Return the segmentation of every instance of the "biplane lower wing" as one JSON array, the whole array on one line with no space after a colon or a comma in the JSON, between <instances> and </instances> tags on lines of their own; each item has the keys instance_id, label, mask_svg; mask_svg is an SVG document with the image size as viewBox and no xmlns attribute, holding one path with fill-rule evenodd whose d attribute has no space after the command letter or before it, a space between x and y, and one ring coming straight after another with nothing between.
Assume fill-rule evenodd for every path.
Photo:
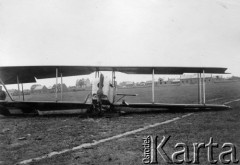
<instances>
[{"instance_id":1,"label":"biplane lower wing","mask_svg":"<svg viewBox=\"0 0 240 165\"><path fill-rule=\"evenodd\" d=\"M20 114L22 113L27 114L38 114L39 110L40 112L49 111L70 111L74 110L78 113L84 113L88 110L87 109L91 107L91 104L82 103L76 102L63 102L43 101L30 101L32 102L24 101L15 101L13 102L0 102L0 114L5 115L18 114L20 110L21 111Z\"/></svg>"},{"instance_id":2,"label":"biplane lower wing","mask_svg":"<svg viewBox=\"0 0 240 165\"><path fill-rule=\"evenodd\" d=\"M13 102L0 102L0 114L5 115L12 115L19 114L19 111L21 111L20 114L39 114L39 112L56 111L65 111L65 112L74 110L76 114L77 113L83 114L83 113L87 114L88 110L91 106L92 104L81 103L75 102L48 102L44 101L40 102L26 102L17 101ZM132 104L114 104L114 109L116 112L129 113L138 113L161 112L187 112L192 111L190 112L199 111L208 111L212 110L217 111L223 110L230 109L230 107L225 105L207 104L203 105L204 104L170 104L154 103L156 104L148 103L134 103Z\"/></svg>"},{"instance_id":3,"label":"biplane lower wing","mask_svg":"<svg viewBox=\"0 0 240 165\"><path fill-rule=\"evenodd\" d=\"M114 108L119 111L121 111L125 113L139 113L158 112L165 112L163 111L170 112L187 112L192 111L190 112L201 111L218 111L230 109L230 107L225 105L211 104L180 104L154 103L155 104L149 103L135 103L133 104L123 104L115 105Z\"/></svg>"}]
</instances>

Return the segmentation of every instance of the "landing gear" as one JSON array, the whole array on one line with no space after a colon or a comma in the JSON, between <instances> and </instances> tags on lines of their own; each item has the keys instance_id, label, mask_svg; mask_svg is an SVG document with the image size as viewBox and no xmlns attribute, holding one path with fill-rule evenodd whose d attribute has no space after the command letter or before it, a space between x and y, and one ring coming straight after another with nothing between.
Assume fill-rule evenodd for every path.
<instances>
[{"instance_id":1,"label":"landing gear","mask_svg":"<svg viewBox=\"0 0 240 165\"><path fill-rule=\"evenodd\" d=\"M102 104L100 102L96 102L98 103L92 105L93 113L93 115L101 116L103 112L102 111Z\"/></svg>"},{"instance_id":2,"label":"landing gear","mask_svg":"<svg viewBox=\"0 0 240 165\"><path fill-rule=\"evenodd\" d=\"M88 114L91 116L99 116L97 117L109 114L112 114L116 113L115 108L114 110L114 105L109 103L109 101L104 100L98 101L100 100L95 97L94 96L92 100L92 104L91 106L88 110Z\"/></svg>"},{"instance_id":3,"label":"landing gear","mask_svg":"<svg viewBox=\"0 0 240 165\"><path fill-rule=\"evenodd\" d=\"M100 103L97 99L93 99L92 101L92 105L91 106L88 110L88 113L92 116L101 116L102 114L102 106L101 101Z\"/></svg>"}]
</instances>

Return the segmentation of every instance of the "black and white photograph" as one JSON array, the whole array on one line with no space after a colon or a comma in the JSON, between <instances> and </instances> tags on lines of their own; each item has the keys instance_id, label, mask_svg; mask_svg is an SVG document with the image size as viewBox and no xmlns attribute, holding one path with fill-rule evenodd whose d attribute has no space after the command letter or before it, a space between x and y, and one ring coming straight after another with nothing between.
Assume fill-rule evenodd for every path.
<instances>
[{"instance_id":1,"label":"black and white photograph","mask_svg":"<svg viewBox=\"0 0 240 165\"><path fill-rule=\"evenodd\" d=\"M240 164L240 5L240 0L0 0L0 165L132 165L157 164L161 165L176 164Z\"/></svg>"}]
</instances>

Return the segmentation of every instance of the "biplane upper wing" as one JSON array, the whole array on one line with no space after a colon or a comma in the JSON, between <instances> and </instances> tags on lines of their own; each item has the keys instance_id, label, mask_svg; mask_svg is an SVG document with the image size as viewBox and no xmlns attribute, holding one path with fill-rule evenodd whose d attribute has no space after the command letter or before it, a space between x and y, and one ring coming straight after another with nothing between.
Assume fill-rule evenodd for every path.
<instances>
[{"instance_id":1,"label":"biplane upper wing","mask_svg":"<svg viewBox=\"0 0 240 165\"><path fill-rule=\"evenodd\" d=\"M152 66L148 67L138 66L5 66L0 68L0 77L2 81L6 84L15 84L19 82L22 83L29 83L36 82L35 78L39 79L56 77L56 68L58 71L59 77L61 73L63 77L70 76L83 75L87 75L92 73L96 71L113 71L120 72L128 74L152 74L153 70L155 74L172 74L195 73L207 73L220 74L224 74L227 68L211 67L164 67Z\"/></svg>"}]
</instances>

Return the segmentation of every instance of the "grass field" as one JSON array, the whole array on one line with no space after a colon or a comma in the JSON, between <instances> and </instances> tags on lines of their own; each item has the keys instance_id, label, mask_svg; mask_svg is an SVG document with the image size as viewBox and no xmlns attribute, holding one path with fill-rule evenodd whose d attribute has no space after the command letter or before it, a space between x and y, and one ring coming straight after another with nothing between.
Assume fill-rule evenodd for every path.
<instances>
[{"instance_id":1,"label":"grass field","mask_svg":"<svg viewBox=\"0 0 240 165\"><path fill-rule=\"evenodd\" d=\"M85 143L89 143L143 127L148 125L165 121L177 117L185 115L187 113L159 113L157 114L134 114L125 116L121 116L96 118L80 118L76 116L34 117L12 117L8 118L4 117L0 117L0 164L14 164L24 160L41 156L54 151L59 151L77 146ZM171 153L174 147L177 142L184 142L190 146L190 150L192 153L192 143L208 142L210 137L213 137L214 141L219 144L219 148L215 150L213 155L217 160L218 154L222 151L221 147L224 142L230 142L237 146L237 156L240 160L240 133L239 129L240 121L240 102L234 102L229 105L233 108L232 110L215 112L199 112L187 117L171 123L155 127L127 136L121 138L71 152L33 162L30 164L77 164L142 164L143 146L143 137L149 135L158 135L159 137L171 135L171 138L165 148L166 153ZM190 85L184 86L168 86L156 88L156 102L179 103L192 103L197 102L197 86ZM210 84L206 86L207 91L206 98L208 103L224 103L228 101L240 98L240 83ZM118 93L138 93L138 98L128 97L127 102L151 102L151 88L145 88L141 89L133 88L131 89L121 89ZM83 101L89 91L82 91L73 93L64 93L64 100L77 101ZM54 100L54 94L48 95L32 95L26 97L27 100ZM207 150L201 150L200 155L200 164L209 164L206 156ZM165 164L161 158L159 158L159 164Z\"/></svg>"}]
</instances>

